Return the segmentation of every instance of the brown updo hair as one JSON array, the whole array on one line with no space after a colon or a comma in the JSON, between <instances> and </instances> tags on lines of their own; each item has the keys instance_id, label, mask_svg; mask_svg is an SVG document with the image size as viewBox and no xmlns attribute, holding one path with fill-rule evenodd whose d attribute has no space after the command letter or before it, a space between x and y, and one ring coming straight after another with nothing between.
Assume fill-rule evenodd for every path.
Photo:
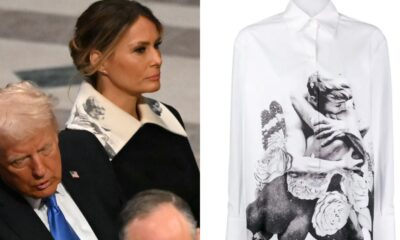
<instances>
[{"instance_id":1,"label":"brown updo hair","mask_svg":"<svg viewBox=\"0 0 400 240\"><path fill-rule=\"evenodd\" d=\"M79 17L76 23L73 37L69 43L70 54L77 69L80 73L91 81L95 81L97 76L97 72L99 68L103 63L113 52L116 45L131 25L137 21L140 16L144 17L153 22L160 34L162 33L163 27L159 20L155 17L150 9L135 1L131 0L100 0L90 5ZM92 50L96 50L101 51L102 55L95 65L91 65L90 56Z\"/></svg>"}]
</instances>

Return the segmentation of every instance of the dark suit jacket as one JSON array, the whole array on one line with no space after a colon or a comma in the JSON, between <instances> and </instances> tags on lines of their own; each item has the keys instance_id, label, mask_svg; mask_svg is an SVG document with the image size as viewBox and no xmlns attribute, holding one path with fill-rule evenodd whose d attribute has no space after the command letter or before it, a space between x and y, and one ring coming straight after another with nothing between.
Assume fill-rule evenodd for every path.
<instances>
[{"instance_id":1,"label":"dark suit jacket","mask_svg":"<svg viewBox=\"0 0 400 240\"><path fill-rule=\"evenodd\" d=\"M60 148L62 157L63 171L62 183L69 193L85 217L94 232L99 239L109 240L118 239L117 217L122 207L124 200L118 187L114 184L115 178L112 170L101 157L95 156L99 153L98 149L83 149L79 146L75 146L66 144L60 139ZM52 236L40 219L24 198L0 181L0 240L51 240ZM74 150L79 152L80 158L76 158L70 148L74 148ZM73 178L70 171L76 171L80 178ZM86 157L85 152L91 153Z\"/></svg>"}]
</instances>

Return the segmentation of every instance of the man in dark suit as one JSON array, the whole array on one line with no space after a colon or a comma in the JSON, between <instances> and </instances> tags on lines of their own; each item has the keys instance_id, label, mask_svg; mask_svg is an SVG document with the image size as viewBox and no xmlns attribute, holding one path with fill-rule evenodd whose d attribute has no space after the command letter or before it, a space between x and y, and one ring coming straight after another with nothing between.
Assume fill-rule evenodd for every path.
<instances>
[{"instance_id":1,"label":"man in dark suit","mask_svg":"<svg viewBox=\"0 0 400 240\"><path fill-rule=\"evenodd\" d=\"M0 235L0 239L9 240L39 240L54 239L58 240L87 239L118 239L116 221L117 215L123 203L118 188L113 185L113 174L111 168L97 163L97 159L88 161L68 157L62 162L59 148L56 119L52 111L51 99L27 82L10 85L0 90Z\"/></svg>"}]
</instances>

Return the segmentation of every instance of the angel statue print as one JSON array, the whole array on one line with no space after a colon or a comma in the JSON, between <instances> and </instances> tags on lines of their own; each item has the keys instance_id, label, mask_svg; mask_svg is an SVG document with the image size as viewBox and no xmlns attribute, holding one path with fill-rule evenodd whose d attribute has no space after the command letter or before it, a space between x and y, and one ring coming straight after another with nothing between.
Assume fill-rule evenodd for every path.
<instances>
[{"instance_id":1,"label":"angel statue print","mask_svg":"<svg viewBox=\"0 0 400 240\"><path fill-rule=\"evenodd\" d=\"M246 210L247 220L247 227L253 240L267 240L272 238L282 240L303 240L307 239L328 240L372 240L373 178L373 163L363 141L368 128L362 127L357 115L352 90L349 85L343 77L328 78L316 73L307 78L307 95L293 94L289 97L296 114L302 120L298 130L302 133L300 141L305 141L305 148L300 151L290 151L286 143L290 137L299 137L299 135L291 136L288 131L284 110L277 101L273 101L269 104L269 108L261 113L261 128L264 157L258 161L254 174L256 185L256 199L248 205Z\"/></svg>"}]
</instances>

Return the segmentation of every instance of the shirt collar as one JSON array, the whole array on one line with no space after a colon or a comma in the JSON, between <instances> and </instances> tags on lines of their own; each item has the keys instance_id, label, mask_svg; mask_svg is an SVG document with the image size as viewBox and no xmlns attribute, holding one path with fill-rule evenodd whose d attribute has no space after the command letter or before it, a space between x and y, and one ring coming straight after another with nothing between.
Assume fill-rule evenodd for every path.
<instances>
[{"instance_id":1,"label":"shirt collar","mask_svg":"<svg viewBox=\"0 0 400 240\"><path fill-rule=\"evenodd\" d=\"M283 15L289 27L290 28L297 32L303 30L311 21L315 20L319 24L320 28L328 33L332 36L334 36L336 32L338 24L339 18L339 14L335 7L330 0L325 7L314 16L310 16L303 10L292 0L291 0L288 5ZM308 2L313 3L313 0Z\"/></svg>"},{"instance_id":2,"label":"shirt collar","mask_svg":"<svg viewBox=\"0 0 400 240\"><path fill-rule=\"evenodd\" d=\"M38 209L42 207L43 205L43 199L34 198L27 196L23 196L33 209ZM60 182L57 187L57 189L55 193L53 194L58 194L64 196L66 193L66 191L64 187Z\"/></svg>"},{"instance_id":3,"label":"shirt collar","mask_svg":"<svg viewBox=\"0 0 400 240\"><path fill-rule=\"evenodd\" d=\"M94 134L101 143L109 155L111 160L139 129L144 123L150 123L155 124L173 133L187 137L186 133L182 126L179 122L166 106L159 102L150 98L142 97L139 101L137 109L140 116L140 120L138 120L127 113L114 104L97 91L91 84L85 81L81 86L77 97L71 112L70 117L66 124L68 129L86 130Z\"/></svg>"}]
</instances>

